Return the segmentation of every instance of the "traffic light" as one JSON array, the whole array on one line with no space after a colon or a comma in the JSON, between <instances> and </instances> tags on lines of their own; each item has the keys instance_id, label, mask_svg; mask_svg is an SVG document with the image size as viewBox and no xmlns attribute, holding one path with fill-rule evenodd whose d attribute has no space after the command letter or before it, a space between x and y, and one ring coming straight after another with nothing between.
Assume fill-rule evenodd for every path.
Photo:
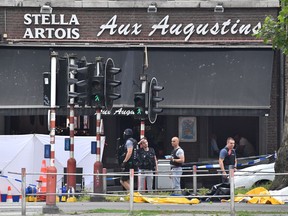
<instances>
[{"instance_id":1,"label":"traffic light","mask_svg":"<svg viewBox=\"0 0 288 216\"><path fill-rule=\"evenodd\" d=\"M97 57L96 60L96 68L94 63L93 67L94 66L95 67L91 68L90 76L91 74L91 105L92 107L101 108L105 106L104 99L104 75L103 77L104 70L104 66L102 61L102 57Z\"/></svg>"},{"instance_id":2,"label":"traffic light","mask_svg":"<svg viewBox=\"0 0 288 216\"><path fill-rule=\"evenodd\" d=\"M159 86L158 83L157 79L154 77L153 77L150 82L149 92L148 111L148 116L150 123L154 124L157 118L157 115L163 111L162 108L158 108L158 103L164 100L164 98L158 96L158 93L165 88L163 86Z\"/></svg>"},{"instance_id":3,"label":"traffic light","mask_svg":"<svg viewBox=\"0 0 288 216\"><path fill-rule=\"evenodd\" d=\"M121 72L121 69L115 67L114 62L111 58L108 58L105 64L105 73L104 78L105 76L104 87L105 106L105 107L107 110L111 110L113 106L113 102L121 97L121 94L115 92L117 91L114 89L120 85L121 85L121 81L115 79L115 75L116 75Z\"/></svg>"},{"instance_id":4,"label":"traffic light","mask_svg":"<svg viewBox=\"0 0 288 216\"><path fill-rule=\"evenodd\" d=\"M59 69L57 74L56 103L59 106L67 106L67 104L77 104L81 106L89 105L90 101L89 102L89 98L90 100L89 93L90 95L88 70L90 63L87 63L86 58L82 57L80 61L77 61L76 55L72 54L73 55L67 55L63 57L59 58Z\"/></svg>"},{"instance_id":5,"label":"traffic light","mask_svg":"<svg viewBox=\"0 0 288 216\"><path fill-rule=\"evenodd\" d=\"M76 59L76 56L72 55L67 55L59 58L59 70L57 71L56 92L56 103L58 106L62 106L67 107L67 104L70 103L70 99L76 97L76 96L73 92L75 91L70 88L74 89L74 85L77 81L78 80L74 78L76 73L75 69L78 67L75 63Z\"/></svg>"},{"instance_id":6,"label":"traffic light","mask_svg":"<svg viewBox=\"0 0 288 216\"><path fill-rule=\"evenodd\" d=\"M89 100L91 99L90 94L90 82L89 78L90 78L89 74L91 70L92 67L93 69L93 64L91 63L87 63L86 57L84 56L83 56L80 61L77 62L76 75L77 80L76 81L76 90L74 93L74 94L76 97L76 101L75 103L79 105L84 107L86 105L90 106L91 101Z\"/></svg>"},{"instance_id":7,"label":"traffic light","mask_svg":"<svg viewBox=\"0 0 288 216\"><path fill-rule=\"evenodd\" d=\"M145 95L147 94L140 92L135 92L134 95L134 115L135 119L145 119Z\"/></svg>"}]
</instances>

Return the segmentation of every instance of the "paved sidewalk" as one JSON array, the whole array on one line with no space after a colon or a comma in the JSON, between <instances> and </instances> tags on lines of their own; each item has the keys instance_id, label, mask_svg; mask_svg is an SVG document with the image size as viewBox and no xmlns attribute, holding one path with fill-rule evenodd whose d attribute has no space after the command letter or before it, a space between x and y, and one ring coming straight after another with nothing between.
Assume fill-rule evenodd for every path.
<instances>
[{"instance_id":1,"label":"paved sidewalk","mask_svg":"<svg viewBox=\"0 0 288 216\"><path fill-rule=\"evenodd\" d=\"M133 203L133 210L142 211L140 210L174 211L176 212L170 215L182 215L186 216L191 215L216 215L216 212L221 215L230 215L230 203L204 203L190 205L186 204L160 204L138 203ZM115 210L124 210L129 211L130 206L129 202L85 202L63 203L62 202L55 205L60 209L60 214L53 214L53 216L57 216L59 215L64 216L71 215L94 216L98 215L105 216L128 215L128 213L87 213L88 210L102 209ZM287 215L288 204L282 205L267 205L257 204L235 203L235 207L236 213L240 211L246 211L248 215L263 215L267 216L270 215ZM21 203L0 203L0 215L21 215ZM46 203L27 203L26 215L42 215L42 207L46 205ZM45 214L45 216L52 216L52 214ZM165 215L160 213L156 215L163 216Z\"/></svg>"}]
</instances>

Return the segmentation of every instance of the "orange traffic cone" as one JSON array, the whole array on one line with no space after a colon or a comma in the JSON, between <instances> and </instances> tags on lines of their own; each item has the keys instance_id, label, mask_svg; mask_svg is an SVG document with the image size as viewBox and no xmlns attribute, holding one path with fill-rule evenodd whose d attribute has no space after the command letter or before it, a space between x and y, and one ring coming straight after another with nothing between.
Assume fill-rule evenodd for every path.
<instances>
[{"instance_id":1,"label":"orange traffic cone","mask_svg":"<svg viewBox=\"0 0 288 216\"><path fill-rule=\"evenodd\" d=\"M46 160L42 160L41 170L41 174L40 175L39 180L37 180L38 184L37 189L37 201L45 201L46 199L45 192L46 194L47 188L47 173Z\"/></svg>"},{"instance_id":2,"label":"orange traffic cone","mask_svg":"<svg viewBox=\"0 0 288 216\"><path fill-rule=\"evenodd\" d=\"M7 198L6 202L8 203L12 203L13 201L11 189L11 186L8 186Z\"/></svg>"},{"instance_id":3,"label":"orange traffic cone","mask_svg":"<svg viewBox=\"0 0 288 216\"><path fill-rule=\"evenodd\" d=\"M46 193L47 183L47 173L46 160L42 160L41 171L40 170L41 174L39 178L38 182L41 182L40 186L39 184L38 192L45 193Z\"/></svg>"}]
</instances>

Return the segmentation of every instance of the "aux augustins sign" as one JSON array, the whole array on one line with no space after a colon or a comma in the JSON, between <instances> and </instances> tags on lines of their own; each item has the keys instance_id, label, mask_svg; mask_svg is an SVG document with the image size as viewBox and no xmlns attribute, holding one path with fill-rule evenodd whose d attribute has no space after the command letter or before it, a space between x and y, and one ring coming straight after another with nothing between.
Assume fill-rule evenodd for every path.
<instances>
[{"instance_id":1,"label":"aux augustins sign","mask_svg":"<svg viewBox=\"0 0 288 216\"><path fill-rule=\"evenodd\" d=\"M122 36L139 36L142 34L147 34L146 37L152 37L156 34L160 34L162 36L174 36L185 41L189 41L193 35L199 35L203 36L207 35L220 36L225 36L226 34L239 35L251 35L257 32L261 27L261 23L259 22L255 25L247 23L242 23L240 19L234 20L228 19L222 22L193 24L192 20L190 23L183 24L179 23L171 23L169 15L164 16L159 22L153 23L149 28L148 32L144 33L143 28L148 28L142 23L122 23L118 21L118 15L114 15L105 22L96 27L96 31L94 37L99 39L99 38L104 37L104 33L117 37ZM61 14L25 14L24 19L25 31L23 35L23 39L42 39L75 40L81 39L80 24L85 25L78 18L76 14L69 15Z\"/></svg>"}]
</instances>

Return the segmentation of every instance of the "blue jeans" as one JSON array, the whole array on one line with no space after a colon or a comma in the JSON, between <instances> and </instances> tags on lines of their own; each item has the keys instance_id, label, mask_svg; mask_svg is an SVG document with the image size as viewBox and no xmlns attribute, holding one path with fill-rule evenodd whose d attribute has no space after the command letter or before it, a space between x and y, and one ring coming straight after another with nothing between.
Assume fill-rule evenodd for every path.
<instances>
[{"instance_id":1,"label":"blue jeans","mask_svg":"<svg viewBox=\"0 0 288 216\"><path fill-rule=\"evenodd\" d=\"M183 172L182 169L182 167L175 167L171 169L172 175L172 189L173 189L175 193L181 193L181 176Z\"/></svg>"}]
</instances>

